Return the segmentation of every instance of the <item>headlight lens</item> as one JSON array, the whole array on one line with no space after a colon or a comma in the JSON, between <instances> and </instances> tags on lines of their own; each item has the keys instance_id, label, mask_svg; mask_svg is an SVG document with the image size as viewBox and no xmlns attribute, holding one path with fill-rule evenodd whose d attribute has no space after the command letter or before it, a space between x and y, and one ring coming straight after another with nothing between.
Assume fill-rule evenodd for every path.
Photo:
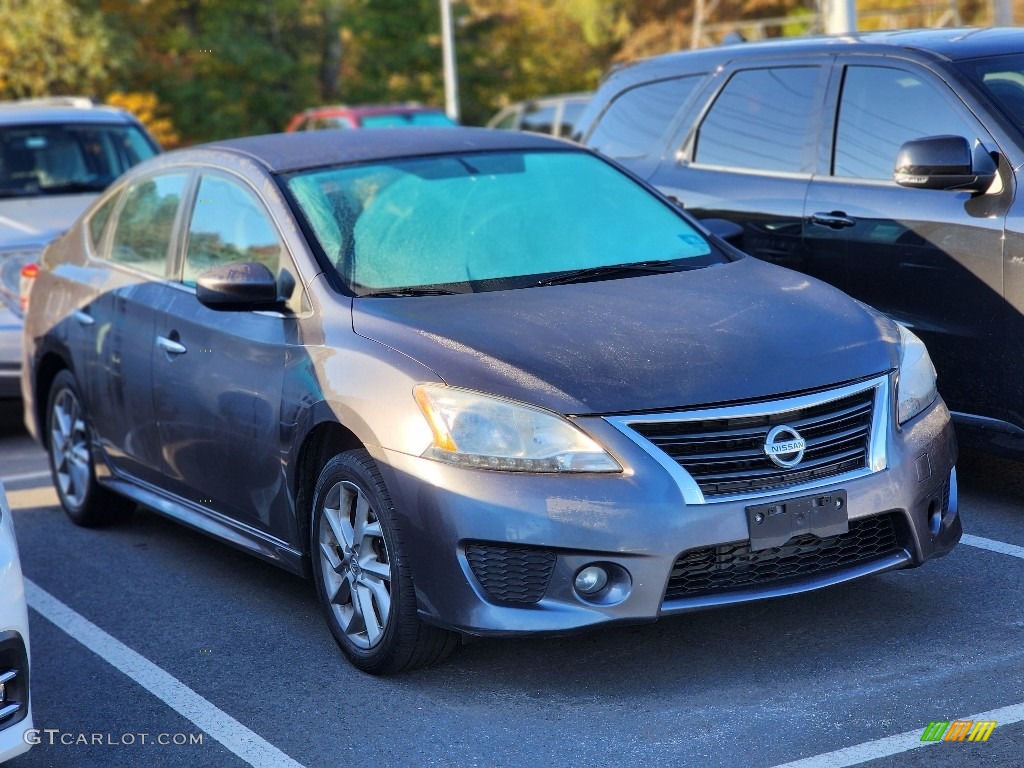
<instances>
[{"instance_id":1,"label":"headlight lens","mask_svg":"<svg viewBox=\"0 0 1024 768\"><path fill-rule=\"evenodd\" d=\"M548 411L485 394L441 385L425 384L415 387L414 394L432 430L434 443L422 454L427 457L454 464L494 470L536 472L621 472L621 466L595 441L566 419Z\"/></svg>"},{"instance_id":2,"label":"headlight lens","mask_svg":"<svg viewBox=\"0 0 1024 768\"><path fill-rule=\"evenodd\" d=\"M902 424L917 415L932 403L937 395L935 370L924 343L910 331L898 324L901 338L901 356L897 391L898 409L898 422Z\"/></svg>"}]
</instances>

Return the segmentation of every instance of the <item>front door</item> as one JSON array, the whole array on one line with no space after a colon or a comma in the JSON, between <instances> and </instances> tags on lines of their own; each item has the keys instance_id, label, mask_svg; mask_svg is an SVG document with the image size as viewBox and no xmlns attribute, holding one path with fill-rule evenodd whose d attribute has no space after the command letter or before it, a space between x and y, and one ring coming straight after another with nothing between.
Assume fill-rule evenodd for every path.
<instances>
[{"instance_id":1,"label":"front door","mask_svg":"<svg viewBox=\"0 0 1024 768\"><path fill-rule=\"evenodd\" d=\"M803 233L811 249L845 258L849 268L833 284L912 329L926 343L939 375L939 390L953 409L998 418L1004 418L1000 361L1005 344L1005 308L1002 291L1004 213L1014 190L1010 174L988 194L904 188L892 181L897 150L904 141L931 135L958 135L969 139L978 155L997 150L994 140L946 84L918 64L853 56L836 73L835 92L839 94L834 131L826 130L825 136L834 136L829 171L815 176L808 189Z\"/></svg>"},{"instance_id":2,"label":"front door","mask_svg":"<svg viewBox=\"0 0 1024 768\"><path fill-rule=\"evenodd\" d=\"M201 174L187 227L182 278L166 308L157 321L157 334L163 347L154 360L154 388L167 488L187 501L285 539L289 526L281 450L281 398L288 339L294 335L296 319L282 312L213 310L196 300L195 279L208 268L234 262L261 261L277 275L286 257L275 225L257 195L240 179L208 173Z\"/></svg>"}]
</instances>

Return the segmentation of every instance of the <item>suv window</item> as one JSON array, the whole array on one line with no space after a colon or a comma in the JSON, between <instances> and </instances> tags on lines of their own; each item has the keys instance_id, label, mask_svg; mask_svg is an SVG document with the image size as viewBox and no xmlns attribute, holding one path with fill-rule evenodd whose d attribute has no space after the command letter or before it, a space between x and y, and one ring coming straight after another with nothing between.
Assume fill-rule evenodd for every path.
<instances>
[{"instance_id":1,"label":"suv window","mask_svg":"<svg viewBox=\"0 0 1024 768\"><path fill-rule=\"evenodd\" d=\"M809 173L812 169L814 154L811 132L813 121L820 108L815 98L820 67L814 66L795 66L741 71L733 75L715 101L698 132L694 160L698 163L719 166L778 172Z\"/></svg>"},{"instance_id":2,"label":"suv window","mask_svg":"<svg viewBox=\"0 0 1024 768\"><path fill-rule=\"evenodd\" d=\"M213 267L227 264L253 261L263 263L277 276L279 269L282 247L276 228L264 207L255 194L238 183L216 175L205 175L201 178L192 213L185 259L183 281L189 285L195 285L196 278L203 272Z\"/></svg>"},{"instance_id":3,"label":"suv window","mask_svg":"<svg viewBox=\"0 0 1024 768\"><path fill-rule=\"evenodd\" d=\"M957 135L974 141L977 132L950 107L949 103L933 85L906 70L888 67L856 65L846 67L840 104L832 171L834 176L891 180L898 148L906 141L924 136Z\"/></svg>"},{"instance_id":4,"label":"suv window","mask_svg":"<svg viewBox=\"0 0 1024 768\"><path fill-rule=\"evenodd\" d=\"M112 239L109 261L145 271L156 276L165 276L169 245L178 208L188 175L182 173L150 177L133 183L124 194L124 200Z\"/></svg>"},{"instance_id":5,"label":"suv window","mask_svg":"<svg viewBox=\"0 0 1024 768\"><path fill-rule=\"evenodd\" d=\"M676 115L679 108L700 82L703 74L642 84L622 93L607 109L587 141L589 145L611 158L638 158L646 156L659 147L658 139L662 136Z\"/></svg>"},{"instance_id":6,"label":"suv window","mask_svg":"<svg viewBox=\"0 0 1024 768\"><path fill-rule=\"evenodd\" d=\"M520 126L520 131L526 131L547 134L552 134L555 121L556 105L549 105L547 106L538 106L527 108L524 112Z\"/></svg>"},{"instance_id":7,"label":"suv window","mask_svg":"<svg viewBox=\"0 0 1024 768\"><path fill-rule=\"evenodd\" d=\"M570 101L563 103L563 111L559 128L559 136L564 137L570 137L577 121L582 114L586 106L586 102L582 101Z\"/></svg>"}]
</instances>

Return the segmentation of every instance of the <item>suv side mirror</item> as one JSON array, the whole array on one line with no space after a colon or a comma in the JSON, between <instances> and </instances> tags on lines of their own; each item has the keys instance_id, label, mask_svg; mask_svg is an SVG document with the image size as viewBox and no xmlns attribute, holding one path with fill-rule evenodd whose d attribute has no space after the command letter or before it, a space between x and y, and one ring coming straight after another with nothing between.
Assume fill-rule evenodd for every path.
<instances>
[{"instance_id":1,"label":"suv side mirror","mask_svg":"<svg viewBox=\"0 0 1024 768\"><path fill-rule=\"evenodd\" d=\"M987 191L996 176L996 165L987 154L980 152L976 169L971 144L961 136L944 135L926 137L905 142L900 148L896 159L893 176L895 182L902 186L914 188L968 191L978 193Z\"/></svg>"},{"instance_id":2,"label":"suv side mirror","mask_svg":"<svg viewBox=\"0 0 1024 768\"><path fill-rule=\"evenodd\" d=\"M196 285L196 296L201 303L213 309L234 310L253 310L270 308L280 303L277 284L274 275L266 265L258 262L243 262L218 266L206 271L198 277Z\"/></svg>"},{"instance_id":3,"label":"suv side mirror","mask_svg":"<svg viewBox=\"0 0 1024 768\"><path fill-rule=\"evenodd\" d=\"M700 219L700 223L710 232L731 245L737 248L742 248L743 242L744 230L742 226L735 222L729 220L717 218Z\"/></svg>"}]
</instances>

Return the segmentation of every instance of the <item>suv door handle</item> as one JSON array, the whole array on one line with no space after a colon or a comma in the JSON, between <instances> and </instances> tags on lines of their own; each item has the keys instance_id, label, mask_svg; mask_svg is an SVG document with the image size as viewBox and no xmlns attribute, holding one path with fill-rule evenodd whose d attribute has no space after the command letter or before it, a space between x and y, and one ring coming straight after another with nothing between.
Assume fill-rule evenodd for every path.
<instances>
[{"instance_id":1,"label":"suv door handle","mask_svg":"<svg viewBox=\"0 0 1024 768\"><path fill-rule=\"evenodd\" d=\"M816 224L834 229L841 229L855 226L855 220L849 217L842 211L827 212L829 213L822 212L814 213L811 217L811 222Z\"/></svg>"},{"instance_id":2,"label":"suv door handle","mask_svg":"<svg viewBox=\"0 0 1024 768\"><path fill-rule=\"evenodd\" d=\"M95 319L87 312L83 310L75 310L72 314L75 320L82 326L90 326L95 323Z\"/></svg>"},{"instance_id":3,"label":"suv door handle","mask_svg":"<svg viewBox=\"0 0 1024 768\"><path fill-rule=\"evenodd\" d=\"M172 355L178 355L187 352L187 348L183 345L171 339L159 335L156 340L156 345L165 352Z\"/></svg>"}]
</instances>

